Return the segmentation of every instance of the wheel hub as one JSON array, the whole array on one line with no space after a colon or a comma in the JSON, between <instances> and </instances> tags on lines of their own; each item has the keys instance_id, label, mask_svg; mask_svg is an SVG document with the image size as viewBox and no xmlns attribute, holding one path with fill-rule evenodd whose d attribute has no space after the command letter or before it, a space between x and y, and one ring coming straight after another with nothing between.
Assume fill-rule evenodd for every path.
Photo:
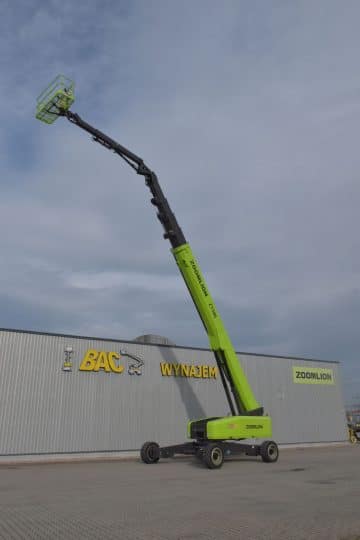
<instances>
[{"instance_id":1,"label":"wheel hub","mask_svg":"<svg viewBox=\"0 0 360 540\"><path fill-rule=\"evenodd\" d=\"M222 460L222 453L220 449L216 448L214 448L211 453L211 457L214 464L218 465Z\"/></svg>"}]
</instances>

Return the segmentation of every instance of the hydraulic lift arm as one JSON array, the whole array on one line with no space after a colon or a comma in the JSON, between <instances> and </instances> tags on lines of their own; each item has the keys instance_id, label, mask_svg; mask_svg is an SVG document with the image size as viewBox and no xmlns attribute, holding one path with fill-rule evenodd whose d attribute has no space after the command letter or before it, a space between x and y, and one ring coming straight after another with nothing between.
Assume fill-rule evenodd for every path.
<instances>
[{"instance_id":1,"label":"hydraulic lift arm","mask_svg":"<svg viewBox=\"0 0 360 540\"><path fill-rule=\"evenodd\" d=\"M261 415L263 411L256 400L242 368L206 283L200 268L193 253L159 184L156 174L135 154L83 120L78 114L65 110L60 113L71 122L89 133L95 141L122 157L140 175L145 176L145 182L152 195L151 202L157 209L157 216L164 229L164 238L170 241L174 257L208 335L210 346L215 355L219 371L229 403L231 414L252 414Z\"/></svg>"},{"instance_id":2,"label":"hydraulic lift arm","mask_svg":"<svg viewBox=\"0 0 360 540\"><path fill-rule=\"evenodd\" d=\"M173 255L207 333L211 349L214 353L231 412L231 417L215 417L196 420L191 420L188 424L188 436L195 442L160 448L158 444L153 442L144 443L140 454L145 463L155 463L161 457L170 457L176 453L200 455L209 468L217 468L221 466L225 455L245 452L250 455L261 455L263 461L271 462L278 460L278 448L274 441L265 441L260 445L229 442L252 438L265 438L272 435L271 418L263 413L263 409L257 402L228 335L195 257L159 184L156 174L145 164L141 158L105 134L84 121L79 115L69 110L74 100L73 82L59 75L38 98L36 118L51 125L58 117L65 117L72 123L89 133L94 141L117 154L129 164L138 174L143 176L152 196L151 203L157 208L157 216L164 229L164 238L169 240Z\"/></svg>"}]
</instances>

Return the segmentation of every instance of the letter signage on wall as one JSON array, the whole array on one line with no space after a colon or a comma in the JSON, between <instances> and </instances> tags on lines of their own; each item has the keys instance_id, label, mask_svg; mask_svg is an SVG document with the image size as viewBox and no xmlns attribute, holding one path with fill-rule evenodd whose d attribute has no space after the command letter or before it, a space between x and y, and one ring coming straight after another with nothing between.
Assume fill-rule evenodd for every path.
<instances>
[{"instance_id":1,"label":"letter signage on wall","mask_svg":"<svg viewBox=\"0 0 360 540\"><path fill-rule=\"evenodd\" d=\"M124 372L125 368L124 361L126 357L128 362L128 367L127 371L129 375L141 375L144 362L142 358L124 349L122 349L118 352L111 351L111 352L92 349L88 349L83 358L79 367L79 371L92 372L96 372L103 371L109 373L115 373L120 374Z\"/></svg>"},{"instance_id":2,"label":"letter signage on wall","mask_svg":"<svg viewBox=\"0 0 360 540\"><path fill-rule=\"evenodd\" d=\"M104 370L105 372L109 372L122 373L125 367L118 362L121 358L120 354L116 352L112 352L98 351L93 349L89 349L86 353L83 359L79 368L80 371L92 371L97 372L100 370Z\"/></svg>"},{"instance_id":3,"label":"letter signage on wall","mask_svg":"<svg viewBox=\"0 0 360 540\"><path fill-rule=\"evenodd\" d=\"M205 379L216 379L217 373L218 368L216 366L202 365L185 364L177 363L165 363L160 363L160 368L162 376L167 376L184 377L189 378L191 377Z\"/></svg>"},{"instance_id":4,"label":"letter signage on wall","mask_svg":"<svg viewBox=\"0 0 360 540\"><path fill-rule=\"evenodd\" d=\"M298 366L293 366L293 382L301 384L320 384L331 385L335 384L334 378L334 374L332 369L325 368L321 368Z\"/></svg>"}]
</instances>

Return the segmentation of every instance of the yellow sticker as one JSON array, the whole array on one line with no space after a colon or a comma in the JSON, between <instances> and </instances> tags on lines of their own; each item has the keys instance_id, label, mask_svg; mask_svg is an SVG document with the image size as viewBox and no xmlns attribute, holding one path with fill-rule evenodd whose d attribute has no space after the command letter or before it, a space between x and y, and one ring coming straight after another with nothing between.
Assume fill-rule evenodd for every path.
<instances>
[{"instance_id":1,"label":"yellow sticker","mask_svg":"<svg viewBox=\"0 0 360 540\"><path fill-rule=\"evenodd\" d=\"M293 382L301 384L320 384L331 385L335 384L334 375L333 370L328 368L321 368L298 366L293 366Z\"/></svg>"}]
</instances>

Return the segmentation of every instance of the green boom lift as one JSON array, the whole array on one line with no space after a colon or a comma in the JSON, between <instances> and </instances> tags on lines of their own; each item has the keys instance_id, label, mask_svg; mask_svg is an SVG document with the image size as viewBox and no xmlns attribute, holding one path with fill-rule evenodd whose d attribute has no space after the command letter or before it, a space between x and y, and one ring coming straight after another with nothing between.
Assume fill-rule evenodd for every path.
<instances>
[{"instance_id":1,"label":"green boom lift","mask_svg":"<svg viewBox=\"0 0 360 540\"><path fill-rule=\"evenodd\" d=\"M231 412L231 416L206 418L189 421L187 431L190 442L160 448L156 442L145 442L141 449L141 459L146 463L156 463L161 458L172 457L176 454L195 455L203 461L207 467L213 469L221 467L225 457L238 454L260 456L264 462L276 462L279 454L277 443L267 439L271 437L272 431L271 418L264 411L257 401L237 357L236 353L213 300L197 261L162 191L155 173L144 163L142 159L103 133L82 120L79 115L69 110L74 100L74 82L62 76L58 76L42 93L37 100L36 118L51 125L58 117L64 117L90 134L92 139L120 156L140 175L144 176L146 184L152 194L151 203L157 208L157 216L164 229L164 238L170 241L173 255L207 333L211 349L214 354ZM258 444L242 442L250 439L258 439Z\"/></svg>"}]
</instances>

